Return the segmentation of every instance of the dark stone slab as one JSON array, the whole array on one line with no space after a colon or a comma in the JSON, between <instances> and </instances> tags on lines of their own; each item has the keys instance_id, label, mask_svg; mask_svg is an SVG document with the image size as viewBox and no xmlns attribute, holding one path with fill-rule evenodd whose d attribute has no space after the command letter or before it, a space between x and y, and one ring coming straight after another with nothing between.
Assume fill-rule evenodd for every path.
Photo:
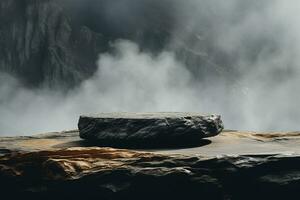
<instances>
[{"instance_id":1,"label":"dark stone slab","mask_svg":"<svg viewBox=\"0 0 300 200\"><path fill-rule=\"evenodd\" d=\"M87 140L98 144L102 146L142 148L155 147L170 147L179 146L177 147L198 145L201 139L218 135L223 130L223 124L219 115L202 115L198 113L102 113L102 114L91 116L81 116L78 123L80 133L80 137Z\"/></svg>"}]
</instances>

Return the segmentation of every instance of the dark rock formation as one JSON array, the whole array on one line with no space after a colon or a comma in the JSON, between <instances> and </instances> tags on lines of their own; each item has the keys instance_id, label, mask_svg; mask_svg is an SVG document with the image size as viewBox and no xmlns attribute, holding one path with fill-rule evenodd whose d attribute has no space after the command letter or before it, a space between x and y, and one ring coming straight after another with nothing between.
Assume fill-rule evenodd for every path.
<instances>
[{"instance_id":1,"label":"dark rock formation","mask_svg":"<svg viewBox=\"0 0 300 200\"><path fill-rule=\"evenodd\" d=\"M95 147L79 138L77 130L59 133L53 133L24 137L0 137L0 177L1 199L92 199L144 199L148 200L159 199L216 199L220 200L261 199L297 199L300 185L300 151L299 147L300 137L300 132L284 133L262 133L231 131L224 131L217 137L210 138L212 144L195 148L160 150L151 150L147 152Z\"/></svg>"},{"instance_id":2,"label":"dark rock formation","mask_svg":"<svg viewBox=\"0 0 300 200\"><path fill-rule=\"evenodd\" d=\"M137 148L160 147L166 148L172 146L189 146L198 144L201 139L218 135L223 130L223 124L219 116L215 115L203 115L195 113L105 113L93 116L81 116L78 123L80 137L89 141L94 142L102 146L124 147Z\"/></svg>"},{"instance_id":3,"label":"dark rock formation","mask_svg":"<svg viewBox=\"0 0 300 200\"><path fill-rule=\"evenodd\" d=\"M197 198L208 199L292 199L297 197L300 184L300 157L295 155L286 156L280 155L224 156L216 158L207 158L196 156L187 156L179 155L175 156L106 148L71 148L52 151L43 151L28 153L12 153L0 158L0 179L1 195L10 199L26 198L58 199L90 199L94 198L109 199L192 199Z\"/></svg>"},{"instance_id":4,"label":"dark rock formation","mask_svg":"<svg viewBox=\"0 0 300 200\"><path fill-rule=\"evenodd\" d=\"M60 88L73 86L93 74L96 69L95 62L99 53L105 49L104 39L101 34L96 33L87 27L79 24L73 24L71 19L67 16L62 6L54 0L26 0L22 1L14 0L4 0L0 2L0 70L16 76L29 86L36 86L45 85L50 87L59 86Z\"/></svg>"},{"instance_id":5,"label":"dark rock formation","mask_svg":"<svg viewBox=\"0 0 300 200\"><path fill-rule=\"evenodd\" d=\"M91 76L97 69L96 62L99 54L110 51L110 43L118 39L126 39L131 40L139 44L143 50L147 50L156 54L163 50L168 49L175 52L182 61L187 63L190 68L203 79L208 76L208 71L219 74L222 68L214 63L218 58L211 59L207 54L210 43L208 39L203 42L199 42L199 32L192 33L182 23L179 19L181 17L177 9L181 4L179 0L126 0L120 1L100 0L0 0L0 72L5 72L15 76L29 86L67 87L71 87ZM189 40L179 34L174 34L179 27L183 34L191 36ZM215 51L210 55L217 55ZM169 44L172 39L172 45ZM225 64L223 59L221 63Z\"/></svg>"},{"instance_id":6,"label":"dark rock formation","mask_svg":"<svg viewBox=\"0 0 300 200\"><path fill-rule=\"evenodd\" d=\"M105 0L92 1L86 2L80 1L58 0L1 0L0 5L0 72L4 72L16 76L28 86L39 86L44 85L50 87L69 88L79 83L93 74L97 68L96 63L99 53L109 51L109 42L119 38L135 38L135 32L130 32L126 34L114 29L116 25L120 28L120 24L113 25L114 19L107 19L103 13L106 5ZM123 28L130 31L129 25L122 24ZM93 9L93 5L98 8Z\"/></svg>"}]
</instances>

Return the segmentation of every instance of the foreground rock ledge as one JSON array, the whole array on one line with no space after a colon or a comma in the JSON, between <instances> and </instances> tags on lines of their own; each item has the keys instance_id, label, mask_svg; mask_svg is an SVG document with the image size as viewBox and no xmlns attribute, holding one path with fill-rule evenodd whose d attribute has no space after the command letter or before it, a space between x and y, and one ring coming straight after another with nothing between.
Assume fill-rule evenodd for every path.
<instances>
[{"instance_id":1,"label":"foreground rock ledge","mask_svg":"<svg viewBox=\"0 0 300 200\"><path fill-rule=\"evenodd\" d=\"M217 137L210 138L211 142L209 145L192 148L137 151L108 148L99 148L79 138L78 130L44 134L32 136L12 137L0 137L0 183L1 199L43 199L60 200L73 199L92 199L115 200L124 199L137 200L170 199L174 200L191 199L225 200L282 199L299 199L300 177L300 132L262 133L234 131L224 131Z\"/></svg>"},{"instance_id":2,"label":"foreground rock ledge","mask_svg":"<svg viewBox=\"0 0 300 200\"><path fill-rule=\"evenodd\" d=\"M165 147L182 146L197 145L201 139L218 135L223 130L223 124L219 115L202 115L198 113L102 113L102 114L91 116L81 116L78 125L80 133L80 137L103 146L140 148L155 147Z\"/></svg>"},{"instance_id":3,"label":"foreground rock ledge","mask_svg":"<svg viewBox=\"0 0 300 200\"><path fill-rule=\"evenodd\" d=\"M206 158L199 156L166 155L108 148L82 148L78 147L51 151L42 151L26 153L13 153L0 157L0 179L1 195L10 199L94 199L134 199L144 199L148 200L159 199L210 199L214 200L243 199L292 199L297 196L300 183L300 157L295 155L263 155L225 156Z\"/></svg>"}]
</instances>

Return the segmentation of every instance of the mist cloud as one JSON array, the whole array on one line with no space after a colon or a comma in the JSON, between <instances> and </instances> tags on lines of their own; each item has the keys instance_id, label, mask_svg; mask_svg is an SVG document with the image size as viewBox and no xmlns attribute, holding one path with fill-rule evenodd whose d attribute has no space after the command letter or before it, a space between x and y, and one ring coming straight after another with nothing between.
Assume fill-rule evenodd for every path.
<instances>
[{"instance_id":1,"label":"mist cloud","mask_svg":"<svg viewBox=\"0 0 300 200\"><path fill-rule=\"evenodd\" d=\"M114 44L115 54L104 54L100 55L98 63L99 68L96 74L90 79L85 82L78 88L65 95L61 93L44 89L34 91L23 89L19 87L17 81L10 77L6 76L1 78L1 94L0 108L3 116L0 125L3 129L2 134L30 134L33 132L38 132L51 131L76 128L77 121L80 114L104 112L131 111L139 112L144 111L194 111L194 105L198 103L197 95L191 81L191 74L180 62L176 60L172 52L163 52L156 56L141 52L136 44L128 41L119 41Z\"/></svg>"},{"instance_id":2,"label":"mist cloud","mask_svg":"<svg viewBox=\"0 0 300 200\"><path fill-rule=\"evenodd\" d=\"M98 70L92 78L86 81L79 87L65 94L47 89L38 89L34 90L24 89L17 80L7 75L1 74L0 79L0 135L19 134L30 134L49 131L57 131L76 128L77 121L80 114L104 112L131 111L137 112L146 111L187 111L222 114L227 129L257 130L284 130L288 131L299 130L300 110L299 104L300 100L300 68L299 64L300 40L300 22L297 17L300 6L300 2L293 0L280 1L280 0L258 2L230 0L225 2L220 0L202 1L188 0L183 2L175 1L178 6L178 14L177 28L172 33L172 39L168 47L163 51L154 55L148 52L142 51L136 43L124 40L115 41L113 45L114 52L99 55ZM212 60L224 70L218 76L202 75L205 79L197 78L191 67L186 65L186 60L177 56L176 52L182 48L186 48L208 60ZM186 43L178 44L179 38ZM213 48L213 52L219 56L211 55ZM191 66L196 68L201 66Z\"/></svg>"}]
</instances>

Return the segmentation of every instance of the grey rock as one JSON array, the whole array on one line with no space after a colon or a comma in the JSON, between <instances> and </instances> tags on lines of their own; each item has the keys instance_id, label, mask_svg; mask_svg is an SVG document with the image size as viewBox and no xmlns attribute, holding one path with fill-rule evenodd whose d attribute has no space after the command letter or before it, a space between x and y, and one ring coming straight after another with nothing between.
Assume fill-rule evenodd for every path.
<instances>
[{"instance_id":1,"label":"grey rock","mask_svg":"<svg viewBox=\"0 0 300 200\"><path fill-rule=\"evenodd\" d=\"M201 198L199 199L233 200L274 199L298 199L300 184L300 152L299 148L300 132L261 133L238 131L223 131L221 135L211 138L212 144L192 149L184 148L184 149L135 151L123 149L102 148L96 147L79 138L77 130L18 137L0 137L0 186L2 199L73 199L107 199L111 200L124 199L138 200L169 199L176 200Z\"/></svg>"},{"instance_id":2,"label":"grey rock","mask_svg":"<svg viewBox=\"0 0 300 200\"><path fill-rule=\"evenodd\" d=\"M104 48L102 35L94 32L82 24L77 24L73 22L72 18L68 16L64 8L59 1L53 0L39 0L41 1L31 0L20 1L14 0L2 0L0 4L0 72L4 72L15 76L25 84L30 87L44 86L49 87L69 88L91 76L95 71L97 67L95 63L99 54Z\"/></svg>"},{"instance_id":3,"label":"grey rock","mask_svg":"<svg viewBox=\"0 0 300 200\"><path fill-rule=\"evenodd\" d=\"M41 86L63 88L75 86L92 76L97 69L96 62L100 53L106 53L112 50L110 44L119 39L124 39L134 41L144 50L157 54L163 50L174 51L179 60L185 62L189 68L199 79L204 81L211 74L217 74L219 79L223 77L225 72L231 65L223 67L224 59L218 62L223 56L212 57L216 52L208 53L208 49L212 49L210 40L205 38L200 44L197 38L200 34L192 34L191 39L184 38L192 31L186 29L185 23L179 26L177 7L182 0L125 0L119 1L101 0L0 0L0 72L4 72L15 76L27 86L36 87ZM178 27L180 27L182 34L176 35ZM204 35L213 35L209 32Z\"/></svg>"},{"instance_id":4,"label":"grey rock","mask_svg":"<svg viewBox=\"0 0 300 200\"><path fill-rule=\"evenodd\" d=\"M242 199L250 200L255 199L297 199L300 183L300 173L299 169L300 161L299 155L258 155L205 157L194 155L190 156L150 153L108 148L80 147L75 148L30 152L13 152L0 157L0 179L1 195L10 199L107 199L111 200L124 199L144 199L148 200L159 199L170 199L174 200L191 199L198 197L215 200Z\"/></svg>"},{"instance_id":5,"label":"grey rock","mask_svg":"<svg viewBox=\"0 0 300 200\"><path fill-rule=\"evenodd\" d=\"M81 116L78 123L81 138L97 143L104 146L131 147L137 147L141 148L152 147L166 147L175 146L198 145L201 139L218 135L223 130L223 124L219 115L203 115L196 113L103 113L95 116Z\"/></svg>"}]
</instances>

